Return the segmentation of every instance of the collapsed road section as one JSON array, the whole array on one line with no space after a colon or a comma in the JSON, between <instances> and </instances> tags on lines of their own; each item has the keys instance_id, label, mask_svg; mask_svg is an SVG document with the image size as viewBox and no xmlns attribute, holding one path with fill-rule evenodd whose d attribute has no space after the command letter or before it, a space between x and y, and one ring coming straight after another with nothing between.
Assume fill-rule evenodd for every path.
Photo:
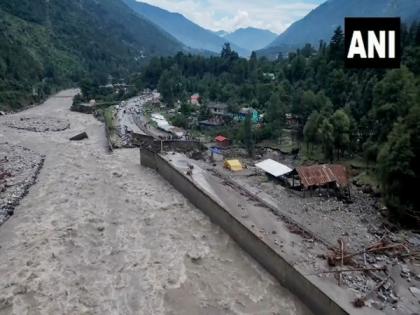
<instances>
[{"instance_id":1,"label":"collapsed road section","mask_svg":"<svg viewBox=\"0 0 420 315\"><path fill-rule=\"evenodd\" d=\"M282 284L298 297L316 314L377 314L377 310L369 309L355 309L351 302L355 297L352 291L336 286L332 281L333 274L318 272L325 267L325 261L319 256L319 252L324 252L328 249L324 244L306 236L304 232L300 233L293 233L287 224L258 201L228 185L221 179L212 175L183 154L172 152L165 154L160 154L149 149L141 148L141 164L154 169L190 200L195 205L226 231L238 244L254 258Z\"/></svg>"}]
</instances>

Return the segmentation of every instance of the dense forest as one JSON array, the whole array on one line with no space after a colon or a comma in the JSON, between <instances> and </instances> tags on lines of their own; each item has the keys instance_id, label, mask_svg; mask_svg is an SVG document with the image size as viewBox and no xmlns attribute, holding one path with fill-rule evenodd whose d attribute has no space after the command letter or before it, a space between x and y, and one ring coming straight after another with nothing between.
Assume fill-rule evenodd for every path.
<instances>
[{"instance_id":1,"label":"dense forest","mask_svg":"<svg viewBox=\"0 0 420 315\"><path fill-rule=\"evenodd\" d=\"M119 78L138 70L154 55L171 55L183 50L184 46L152 23L135 13L122 2L118 0L95 1L91 0L64 0L56 1L34 0L8 0L0 2L0 110L16 110L29 103L39 101L55 87L67 87L78 84L82 78L90 77L105 83L110 75Z\"/></svg>"},{"instance_id":2,"label":"dense forest","mask_svg":"<svg viewBox=\"0 0 420 315\"><path fill-rule=\"evenodd\" d=\"M355 156L360 156L375 169L375 177L379 180L387 205L399 219L408 222L414 217L420 217L420 198L416 190L420 185L420 23L402 27L403 64L400 69L389 70L375 69L368 70L346 69L344 65L344 38L342 30L338 27L329 43L321 42L315 50L310 44L284 58L280 55L275 62L262 58L258 59L254 52L249 60L241 58L226 44L219 57L206 58L179 53L175 57L154 58L135 81L139 88L159 88L166 103L173 104L177 100L185 100L193 93L199 92L205 101L225 101L233 112L242 107L252 107L265 114L264 123L255 131L257 140L279 138L286 123L284 114L291 113L299 120L297 135L306 148L308 152L320 150L324 161L333 161Z\"/></svg>"}]
</instances>

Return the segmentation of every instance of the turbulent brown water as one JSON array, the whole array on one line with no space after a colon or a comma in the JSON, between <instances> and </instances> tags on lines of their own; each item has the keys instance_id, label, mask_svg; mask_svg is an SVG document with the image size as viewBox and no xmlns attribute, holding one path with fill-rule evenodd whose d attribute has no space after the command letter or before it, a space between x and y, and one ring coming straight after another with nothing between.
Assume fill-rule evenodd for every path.
<instances>
[{"instance_id":1,"label":"turbulent brown water","mask_svg":"<svg viewBox=\"0 0 420 315\"><path fill-rule=\"evenodd\" d=\"M47 116L70 121L70 129L60 132L38 133L6 127L5 121L11 117L0 117L0 141L24 146L46 156L45 163L36 183L15 211L15 215L0 227L0 314L240 314L308 314L307 309L247 255L221 230L153 171L139 166L139 150L119 150L109 155L106 151L103 125L92 116L70 112L71 98L64 97L74 95L75 90L63 92L40 105L15 116ZM80 142L69 142L69 137L86 130L90 138Z\"/></svg>"}]
</instances>

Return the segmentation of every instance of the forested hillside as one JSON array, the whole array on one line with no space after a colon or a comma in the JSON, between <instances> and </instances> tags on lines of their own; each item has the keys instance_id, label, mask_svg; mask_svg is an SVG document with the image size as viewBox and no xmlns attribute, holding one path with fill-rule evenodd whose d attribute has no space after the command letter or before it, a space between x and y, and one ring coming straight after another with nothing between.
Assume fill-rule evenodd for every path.
<instances>
[{"instance_id":1,"label":"forested hillside","mask_svg":"<svg viewBox=\"0 0 420 315\"><path fill-rule=\"evenodd\" d=\"M183 45L151 23L130 10L125 4L118 0L95 1L91 0L9 0L0 2L0 109L15 109L41 98L55 86L67 86L87 76L103 82L111 75L117 78L138 70L153 55L171 55L183 49Z\"/></svg>"},{"instance_id":2,"label":"forested hillside","mask_svg":"<svg viewBox=\"0 0 420 315\"><path fill-rule=\"evenodd\" d=\"M227 45L219 56L208 59L180 54L174 57L153 59L137 82L139 87L159 88L166 102L171 104L178 99L185 99L193 93L198 92L203 96L204 102L211 100L227 102L233 112L242 107L252 106L265 114L263 124L254 130L256 140L279 139L286 124L286 113L295 115L299 123L297 129L298 141L304 144L306 158L328 162L359 156L373 168L375 177L380 183L386 202L397 218L409 223L413 217L420 219L420 199L417 191L420 186L420 24L414 24L409 27L403 27L403 66L396 70L351 70L344 68L344 42L342 29L338 28L329 44L322 44L316 52L309 44L303 49L289 55L288 59L280 59L273 62L264 59L257 59L254 53L249 60L242 59ZM230 136L235 137L234 128L229 128Z\"/></svg>"}]
</instances>

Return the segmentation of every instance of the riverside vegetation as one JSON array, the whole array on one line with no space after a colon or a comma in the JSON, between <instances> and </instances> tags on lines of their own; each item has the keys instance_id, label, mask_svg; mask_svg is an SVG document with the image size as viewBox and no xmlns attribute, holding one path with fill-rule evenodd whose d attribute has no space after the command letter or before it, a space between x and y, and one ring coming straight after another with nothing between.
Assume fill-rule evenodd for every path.
<instances>
[{"instance_id":1,"label":"riverside vegetation","mask_svg":"<svg viewBox=\"0 0 420 315\"><path fill-rule=\"evenodd\" d=\"M150 22L132 11L123 3L118 0L97 1L91 0L76 1L70 0L51 1L37 0L9 0L0 2L0 110L17 110L28 104L39 102L58 88L78 85L83 78L90 77L104 84L109 77L123 77L133 72L140 71L141 67L154 55L171 55L185 49L182 44Z\"/></svg>"}]
</instances>

